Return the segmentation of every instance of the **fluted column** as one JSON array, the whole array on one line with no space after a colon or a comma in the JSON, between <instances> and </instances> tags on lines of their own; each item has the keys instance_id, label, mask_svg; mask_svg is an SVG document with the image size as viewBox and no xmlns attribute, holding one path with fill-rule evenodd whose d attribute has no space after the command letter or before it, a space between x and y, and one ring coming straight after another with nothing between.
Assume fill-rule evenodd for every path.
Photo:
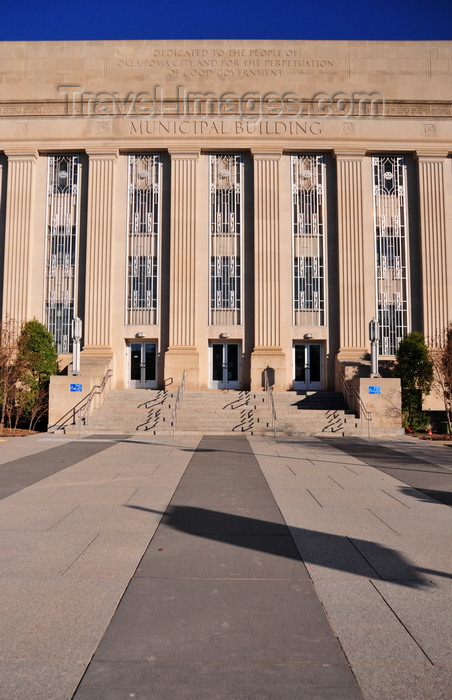
<instances>
[{"instance_id":1,"label":"fluted column","mask_svg":"<svg viewBox=\"0 0 452 700\"><path fill-rule=\"evenodd\" d=\"M183 371L187 369L187 388L199 388L199 356L195 337L196 303L195 293L196 289L196 175L199 150L170 150L171 162L171 204L170 257L170 288L169 347L165 357L165 377L172 377L177 383L181 380Z\"/></svg>"},{"instance_id":2,"label":"fluted column","mask_svg":"<svg viewBox=\"0 0 452 700\"><path fill-rule=\"evenodd\" d=\"M255 217L254 221L255 291L255 344L251 359L251 384L253 389L258 389L262 384L262 373L267 367L274 370L275 388L285 388L285 357L281 348L280 331L281 318L280 313L280 197L279 171L281 156L281 151L260 151L256 150L252 153L254 161L254 207Z\"/></svg>"},{"instance_id":3,"label":"fluted column","mask_svg":"<svg viewBox=\"0 0 452 700\"><path fill-rule=\"evenodd\" d=\"M118 154L117 150L89 150L88 211L86 264L85 315L84 335L85 339L84 354L107 356L111 354L112 292L112 247L115 168Z\"/></svg>"},{"instance_id":4,"label":"fluted column","mask_svg":"<svg viewBox=\"0 0 452 700\"><path fill-rule=\"evenodd\" d=\"M38 153L32 150L22 151L15 150L5 151L8 158L8 174L6 198L6 209L3 296L3 318L9 317L20 323L29 319L31 296L34 292L30 287L30 275L32 260L32 234L35 172Z\"/></svg>"},{"instance_id":5,"label":"fluted column","mask_svg":"<svg viewBox=\"0 0 452 700\"><path fill-rule=\"evenodd\" d=\"M446 154L437 155L425 154L417 152L419 185L420 245L421 250L422 282L423 331L429 343L436 344L439 334L447 327L450 320L448 298L448 281L451 285L452 280L448 280L447 253L447 228L445 198L444 170L446 162Z\"/></svg>"},{"instance_id":6,"label":"fluted column","mask_svg":"<svg viewBox=\"0 0 452 700\"><path fill-rule=\"evenodd\" d=\"M362 172L364 152L336 152L337 168L338 237L339 303L339 337L340 343L339 354L340 358L359 359L367 350L367 325L370 319L366 319L365 310L365 288L364 269L363 193ZM366 254L374 255L374 251L367 250Z\"/></svg>"}]
</instances>

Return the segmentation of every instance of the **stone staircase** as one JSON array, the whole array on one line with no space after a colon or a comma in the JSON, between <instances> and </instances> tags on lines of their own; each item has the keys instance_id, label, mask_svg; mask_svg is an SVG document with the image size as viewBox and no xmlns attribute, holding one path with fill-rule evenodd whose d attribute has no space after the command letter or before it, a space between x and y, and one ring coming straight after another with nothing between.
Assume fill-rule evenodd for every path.
<instances>
[{"instance_id":1,"label":"stone staircase","mask_svg":"<svg viewBox=\"0 0 452 700\"><path fill-rule=\"evenodd\" d=\"M356 418L354 414L348 410L341 393L329 391L292 391L290 392L274 392L274 402L277 415L277 432L284 435L301 436L325 436L364 435L360 420ZM367 427L364 431L367 435Z\"/></svg>"},{"instance_id":2,"label":"stone staircase","mask_svg":"<svg viewBox=\"0 0 452 700\"><path fill-rule=\"evenodd\" d=\"M167 390L135 389L111 390L106 396L104 403L93 411L88 421L87 428L90 432L101 433L126 434L134 434L138 432L148 432L152 434L167 434L172 433L172 413L175 403L175 393Z\"/></svg>"},{"instance_id":3,"label":"stone staircase","mask_svg":"<svg viewBox=\"0 0 452 700\"><path fill-rule=\"evenodd\" d=\"M210 434L245 433L252 435L274 435L267 393L261 392L235 391L229 390L186 392L178 408L176 434L191 434L195 433ZM277 415L277 435L298 436L367 436L367 426L346 409L342 395L335 392L322 391L314 392L291 391L287 392L274 392L274 402ZM167 390L129 390L110 390L103 405L94 410L84 431L88 429L90 433L135 434L142 432L154 435L173 434L173 415L177 392ZM79 432L79 427L68 427L65 432Z\"/></svg>"}]
</instances>

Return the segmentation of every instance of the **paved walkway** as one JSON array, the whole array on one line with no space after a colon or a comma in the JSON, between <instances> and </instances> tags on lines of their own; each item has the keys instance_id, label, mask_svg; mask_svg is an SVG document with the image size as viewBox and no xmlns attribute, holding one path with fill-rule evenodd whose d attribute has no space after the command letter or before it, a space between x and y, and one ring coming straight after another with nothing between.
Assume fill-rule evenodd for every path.
<instances>
[{"instance_id":1,"label":"paved walkway","mask_svg":"<svg viewBox=\"0 0 452 700\"><path fill-rule=\"evenodd\" d=\"M96 700L189 698L195 700L272 698L336 700L342 698L432 700L452 697L452 609L451 509L431 497L432 493L449 503L452 475L452 448L408 439L395 441L291 439L279 440L222 436L143 439L94 435L82 441L41 436L0 442L0 611L0 697L10 700Z\"/></svg>"}]
</instances>

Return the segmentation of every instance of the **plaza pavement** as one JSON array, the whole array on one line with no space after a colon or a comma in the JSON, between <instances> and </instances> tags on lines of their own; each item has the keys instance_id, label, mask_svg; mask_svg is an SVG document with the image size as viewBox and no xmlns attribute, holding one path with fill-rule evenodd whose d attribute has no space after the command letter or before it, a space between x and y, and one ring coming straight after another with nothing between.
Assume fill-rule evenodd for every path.
<instances>
[{"instance_id":1,"label":"plaza pavement","mask_svg":"<svg viewBox=\"0 0 452 700\"><path fill-rule=\"evenodd\" d=\"M80 439L42 435L0 441L0 699L17 700L215 699L432 700L452 697L452 510L452 447L403 438L382 441L362 440L277 439L237 436L174 437L96 436Z\"/></svg>"}]
</instances>

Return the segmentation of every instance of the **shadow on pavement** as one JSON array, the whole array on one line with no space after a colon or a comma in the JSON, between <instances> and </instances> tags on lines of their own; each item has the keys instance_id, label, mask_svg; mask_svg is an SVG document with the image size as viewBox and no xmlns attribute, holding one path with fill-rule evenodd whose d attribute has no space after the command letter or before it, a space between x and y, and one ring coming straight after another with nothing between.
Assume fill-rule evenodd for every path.
<instances>
[{"instance_id":1,"label":"shadow on pavement","mask_svg":"<svg viewBox=\"0 0 452 700\"><path fill-rule=\"evenodd\" d=\"M426 576L452 577L449 573L417 566L411 563L397 551L378 543L361 539L300 528L289 527L283 523L278 523L195 507L174 505L168 507L165 513L140 506L128 505L126 507L163 515L160 526L195 536L249 548L249 535L255 536L253 550L301 560L306 564L316 565L372 579L390 581L399 585L412 588L419 588L430 586L431 582ZM282 546L285 538L288 534L292 536L301 554L294 550L288 555L287 548ZM281 536L281 548L278 544L278 535ZM240 542L240 536L244 536L243 546Z\"/></svg>"}]
</instances>

